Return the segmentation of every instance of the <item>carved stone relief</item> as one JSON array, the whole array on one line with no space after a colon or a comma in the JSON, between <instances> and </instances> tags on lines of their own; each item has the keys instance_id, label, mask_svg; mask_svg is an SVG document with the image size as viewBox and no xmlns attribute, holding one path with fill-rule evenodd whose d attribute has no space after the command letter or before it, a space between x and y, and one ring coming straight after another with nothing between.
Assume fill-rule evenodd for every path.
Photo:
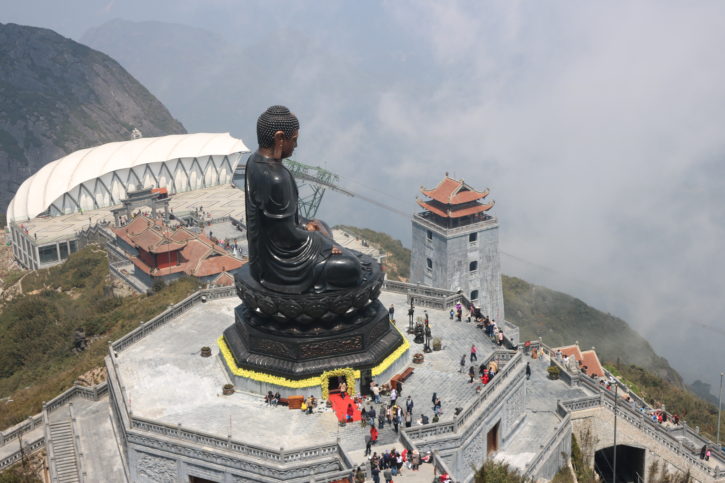
<instances>
[{"instance_id":1,"label":"carved stone relief","mask_svg":"<svg viewBox=\"0 0 725 483\"><path fill-rule=\"evenodd\" d=\"M473 468L478 468L483 464L484 458L484 433L482 432L477 433L463 449L463 460L468 468L475 467Z\"/></svg>"},{"instance_id":2,"label":"carved stone relief","mask_svg":"<svg viewBox=\"0 0 725 483\"><path fill-rule=\"evenodd\" d=\"M139 482L167 483L174 483L177 479L177 466L175 461L170 459L144 454L138 461L137 465Z\"/></svg>"}]
</instances>

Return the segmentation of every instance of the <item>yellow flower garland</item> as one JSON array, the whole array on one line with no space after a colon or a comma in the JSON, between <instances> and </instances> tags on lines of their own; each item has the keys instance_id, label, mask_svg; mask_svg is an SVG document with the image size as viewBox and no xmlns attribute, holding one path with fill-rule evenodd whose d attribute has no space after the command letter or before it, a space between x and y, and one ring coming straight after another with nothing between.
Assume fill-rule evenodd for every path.
<instances>
[{"instance_id":1,"label":"yellow flower garland","mask_svg":"<svg viewBox=\"0 0 725 483\"><path fill-rule=\"evenodd\" d=\"M350 368L336 369L324 372L320 376L297 380L293 380L269 374L243 369L238 367L222 335L216 341L227 366L234 375L261 382L297 389L321 385L322 397L326 400L329 394L327 384L329 377L333 376L344 376L348 382L348 395L355 396L355 384L349 382L361 378L361 371ZM372 369L372 376L378 376L386 370L409 349L410 343L403 335L403 343L380 363Z\"/></svg>"}]
</instances>

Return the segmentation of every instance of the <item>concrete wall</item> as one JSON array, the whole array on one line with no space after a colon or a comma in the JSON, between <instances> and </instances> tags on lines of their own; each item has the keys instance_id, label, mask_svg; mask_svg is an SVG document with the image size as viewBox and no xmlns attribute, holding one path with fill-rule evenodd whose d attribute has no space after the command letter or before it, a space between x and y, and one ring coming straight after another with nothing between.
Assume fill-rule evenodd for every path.
<instances>
[{"instance_id":1,"label":"concrete wall","mask_svg":"<svg viewBox=\"0 0 725 483\"><path fill-rule=\"evenodd\" d=\"M498 244L498 224L495 219L484 224L478 223L470 226L468 230L459 228L451 230L441 228L433 229L414 218L412 224L411 282L454 291L460 290L469 299L473 290L478 290L478 299L472 302L481 307L482 313L498 321L504 321L504 308L501 281L501 271ZM478 265L477 269L471 273L469 264L475 261ZM476 232L477 240L470 243L469 235ZM432 262L432 267L428 269L427 262L429 258Z\"/></svg>"}]
</instances>

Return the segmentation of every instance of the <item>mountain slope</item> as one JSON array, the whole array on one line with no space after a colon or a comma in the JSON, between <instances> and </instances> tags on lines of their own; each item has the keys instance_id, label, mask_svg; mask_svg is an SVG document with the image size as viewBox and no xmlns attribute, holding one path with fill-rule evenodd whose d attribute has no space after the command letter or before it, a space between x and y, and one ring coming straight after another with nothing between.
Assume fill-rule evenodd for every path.
<instances>
[{"instance_id":1,"label":"mountain slope","mask_svg":"<svg viewBox=\"0 0 725 483\"><path fill-rule=\"evenodd\" d=\"M44 165L73 151L109 142L130 139L133 128L138 128L147 137L169 134L186 133L185 129L151 93L110 57L49 30L12 24L0 24L0 211L4 211L21 182Z\"/></svg>"},{"instance_id":2,"label":"mountain slope","mask_svg":"<svg viewBox=\"0 0 725 483\"><path fill-rule=\"evenodd\" d=\"M506 319L520 327L520 341L542 338L543 342L551 346L569 345L578 341L582 349L588 349L594 346L602 362L610 361L639 366L669 381L679 387L683 387L682 377L671 367L666 359L657 355L648 342L628 325L624 320L597 310L580 300L569 295L529 283L518 278L503 275L502 280ZM344 228L367 240L388 255L382 260L386 272L391 279L408 280L409 274L410 250L386 234L367 229L345 226Z\"/></svg>"},{"instance_id":3,"label":"mountain slope","mask_svg":"<svg viewBox=\"0 0 725 483\"><path fill-rule=\"evenodd\" d=\"M607 361L631 364L644 368L680 387L683 387L682 379L676 371L671 367L666 359L657 355L648 342L623 320L610 314L604 313L569 295L529 283L516 277L503 276L503 288L506 319L520 327L522 340L542 338L545 343L551 346L558 346L572 344L577 341L582 349L596 348L597 354L603 362Z\"/></svg>"}]
</instances>

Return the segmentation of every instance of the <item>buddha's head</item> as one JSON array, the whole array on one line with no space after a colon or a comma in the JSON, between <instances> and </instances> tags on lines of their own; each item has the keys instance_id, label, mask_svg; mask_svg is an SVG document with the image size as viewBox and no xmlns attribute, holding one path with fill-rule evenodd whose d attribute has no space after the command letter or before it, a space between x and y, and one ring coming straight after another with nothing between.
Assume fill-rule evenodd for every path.
<instances>
[{"instance_id":1,"label":"buddha's head","mask_svg":"<svg viewBox=\"0 0 725 483\"><path fill-rule=\"evenodd\" d=\"M278 159L287 158L291 156L296 146L299 133L299 122L296 116L285 106L276 105L270 107L263 113L259 117L257 123L257 133L259 148L268 151L274 159Z\"/></svg>"}]
</instances>

